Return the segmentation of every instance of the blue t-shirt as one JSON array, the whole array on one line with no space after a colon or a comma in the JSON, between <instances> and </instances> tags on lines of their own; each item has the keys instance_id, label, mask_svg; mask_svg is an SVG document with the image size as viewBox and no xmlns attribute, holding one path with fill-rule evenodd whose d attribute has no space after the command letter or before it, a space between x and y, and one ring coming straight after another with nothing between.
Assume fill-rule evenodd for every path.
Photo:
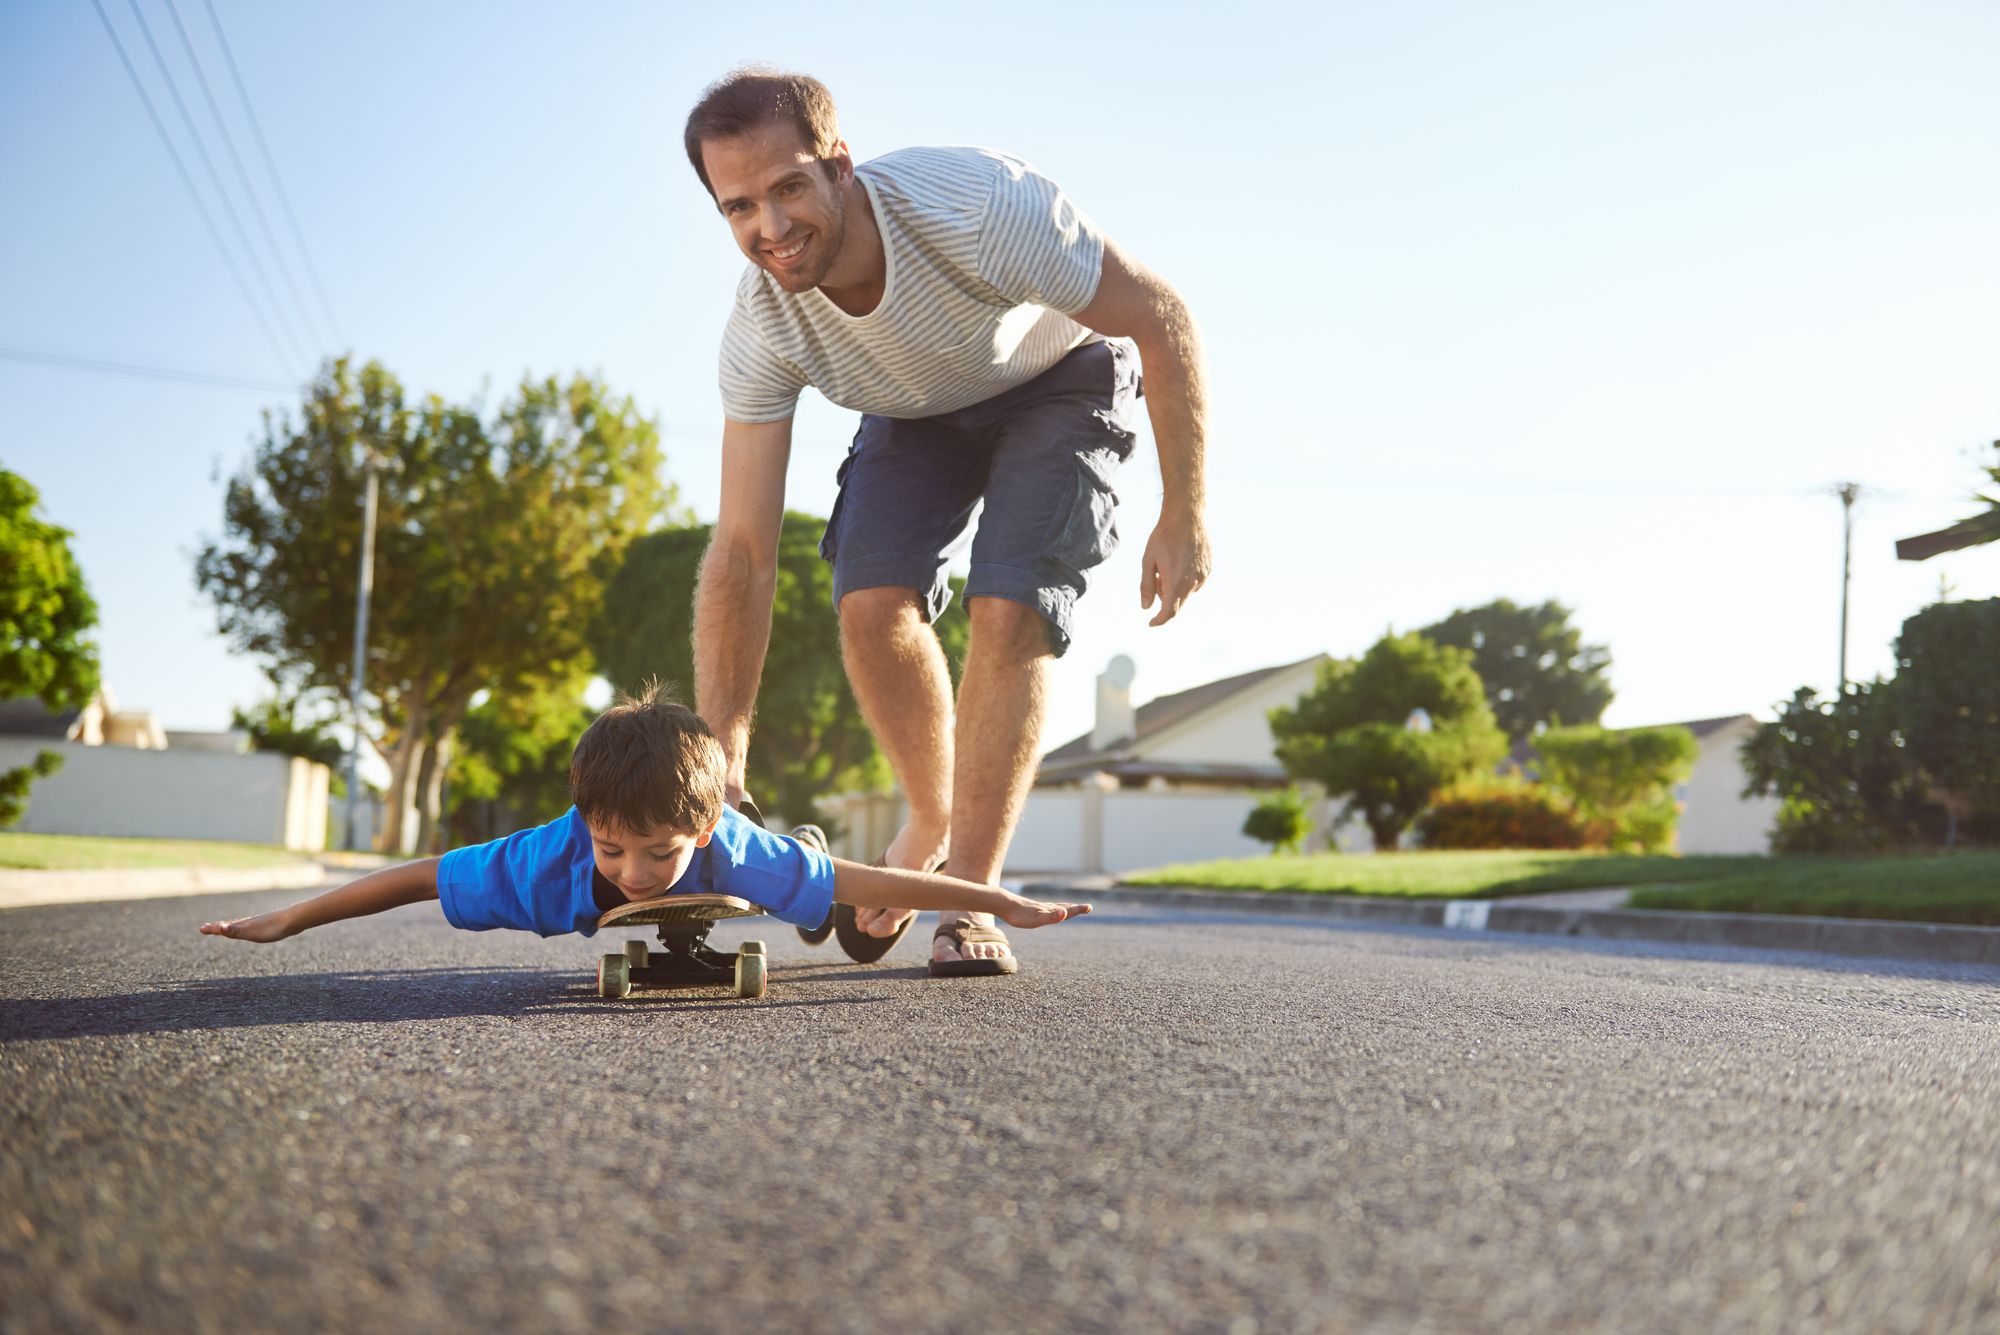
<instances>
[{"instance_id":1,"label":"blue t-shirt","mask_svg":"<svg viewBox=\"0 0 2000 1335\"><path fill-rule=\"evenodd\" d=\"M469 930L508 928L533 931L545 937L574 932L593 936L602 910L593 891L593 842L582 816L573 808L552 822L479 845L456 849L442 856L437 868L437 887L442 911L453 926ZM735 810L725 810L708 844L695 850L686 871L668 893L718 893L745 899L786 922L813 928L824 922L833 900L833 864L829 857L790 838L769 832Z\"/></svg>"}]
</instances>

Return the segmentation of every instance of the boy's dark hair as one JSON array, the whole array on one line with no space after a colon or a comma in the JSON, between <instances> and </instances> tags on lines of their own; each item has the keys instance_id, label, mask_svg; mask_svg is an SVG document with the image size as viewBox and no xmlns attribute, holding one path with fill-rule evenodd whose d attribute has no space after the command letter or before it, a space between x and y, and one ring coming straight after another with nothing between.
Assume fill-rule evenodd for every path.
<instances>
[{"instance_id":1,"label":"boy's dark hair","mask_svg":"<svg viewBox=\"0 0 2000 1335\"><path fill-rule=\"evenodd\" d=\"M673 701L664 683L647 682L637 699L623 694L590 724L574 747L570 770L572 800L585 821L640 834L665 825L682 832L699 832L719 817L723 810L726 762L721 746L700 716Z\"/></svg>"},{"instance_id":2,"label":"boy's dark hair","mask_svg":"<svg viewBox=\"0 0 2000 1335\"><path fill-rule=\"evenodd\" d=\"M687 118L683 141L691 164L712 198L715 194L702 157L702 142L738 136L777 121L793 125L830 179L839 170L831 160L841 136L831 92L815 78L759 66L740 67L708 87Z\"/></svg>"}]
</instances>

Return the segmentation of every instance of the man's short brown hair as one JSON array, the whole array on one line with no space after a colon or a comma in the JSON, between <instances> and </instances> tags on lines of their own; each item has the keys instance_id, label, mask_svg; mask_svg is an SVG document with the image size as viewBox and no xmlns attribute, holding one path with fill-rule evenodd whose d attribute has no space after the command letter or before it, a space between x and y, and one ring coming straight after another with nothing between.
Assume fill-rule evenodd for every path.
<instances>
[{"instance_id":1,"label":"man's short brown hair","mask_svg":"<svg viewBox=\"0 0 2000 1335\"><path fill-rule=\"evenodd\" d=\"M687 118L683 141L690 161L705 188L715 194L702 157L702 141L740 136L774 122L791 123L830 177L838 170L830 161L841 138L831 92L815 78L758 66L738 68L708 87Z\"/></svg>"},{"instance_id":2,"label":"man's short brown hair","mask_svg":"<svg viewBox=\"0 0 2000 1335\"><path fill-rule=\"evenodd\" d=\"M623 695L589 725L575 746L569 771L573 804L587 822L640 835L665 825L683 833L701 832L720 816L723 808L726 762L722 748L700 716L673 701L666 685L650 681L637 698Z\"/></svg>"}]
</instances>

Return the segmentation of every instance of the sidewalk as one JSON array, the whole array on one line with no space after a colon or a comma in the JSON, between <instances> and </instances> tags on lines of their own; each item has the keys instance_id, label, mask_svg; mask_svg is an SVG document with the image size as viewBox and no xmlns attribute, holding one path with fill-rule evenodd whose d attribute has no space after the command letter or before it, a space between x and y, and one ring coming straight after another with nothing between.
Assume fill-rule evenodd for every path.
<instances>
[{"instance_id":1,"label":"sidewalk","mask_svg":"<svg viewBox=\"0 0 2000 1335\"><path fill-rule=\"evenodd\" d=\"M1030 881L1020 891L1035 898L1077 898L1228 913L1262 913L1324 917L1380 925L1786 950L1938 962L2000 965L2000 928L1844 918L1623 909L1629 889L1616 888L1491 899L1429 899L1126 885L1100 875Z\"/></svg>"},{"instance_id":2,"label":"sidewalk","mask_svg":"<svg viewBox=\"0 0 2000 1335\"><path fill-rule=\"evenodd\" d=\"M310 889L329 882L348 879L355 873L329 862L294 860L265 867L221 868L204 866L57 870L0 870L0 910L47 905L98 902L279 889Z\"/></svg>"}]
</instances>

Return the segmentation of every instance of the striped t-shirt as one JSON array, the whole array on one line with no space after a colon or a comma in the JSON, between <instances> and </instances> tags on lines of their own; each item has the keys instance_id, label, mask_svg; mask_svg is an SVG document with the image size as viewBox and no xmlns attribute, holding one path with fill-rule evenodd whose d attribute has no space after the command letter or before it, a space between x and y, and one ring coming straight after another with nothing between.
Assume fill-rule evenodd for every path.
<instances>
[{"instance_id":1,"label":"striped t-shirt","mask_svg":"<svg viewBox=\"0 0 2000 1335\"><path fill-rule=\"evenodd\" d=\"M720 383L726 418L747 424L791 418L801 389L810 384L834 404L867 413L902 418L926 417L976 404L1042 373L1075 347L1100 337L1068 317L1094 298L1102 270L1103 236L1055 184L1018 159L992 149L924 146L893 152L857 167L883 241L887 271L883 296L873 311L849 316L817 289L791 295L754 264L742 275L720 353Z\"/></svg>"}]
</instances>

